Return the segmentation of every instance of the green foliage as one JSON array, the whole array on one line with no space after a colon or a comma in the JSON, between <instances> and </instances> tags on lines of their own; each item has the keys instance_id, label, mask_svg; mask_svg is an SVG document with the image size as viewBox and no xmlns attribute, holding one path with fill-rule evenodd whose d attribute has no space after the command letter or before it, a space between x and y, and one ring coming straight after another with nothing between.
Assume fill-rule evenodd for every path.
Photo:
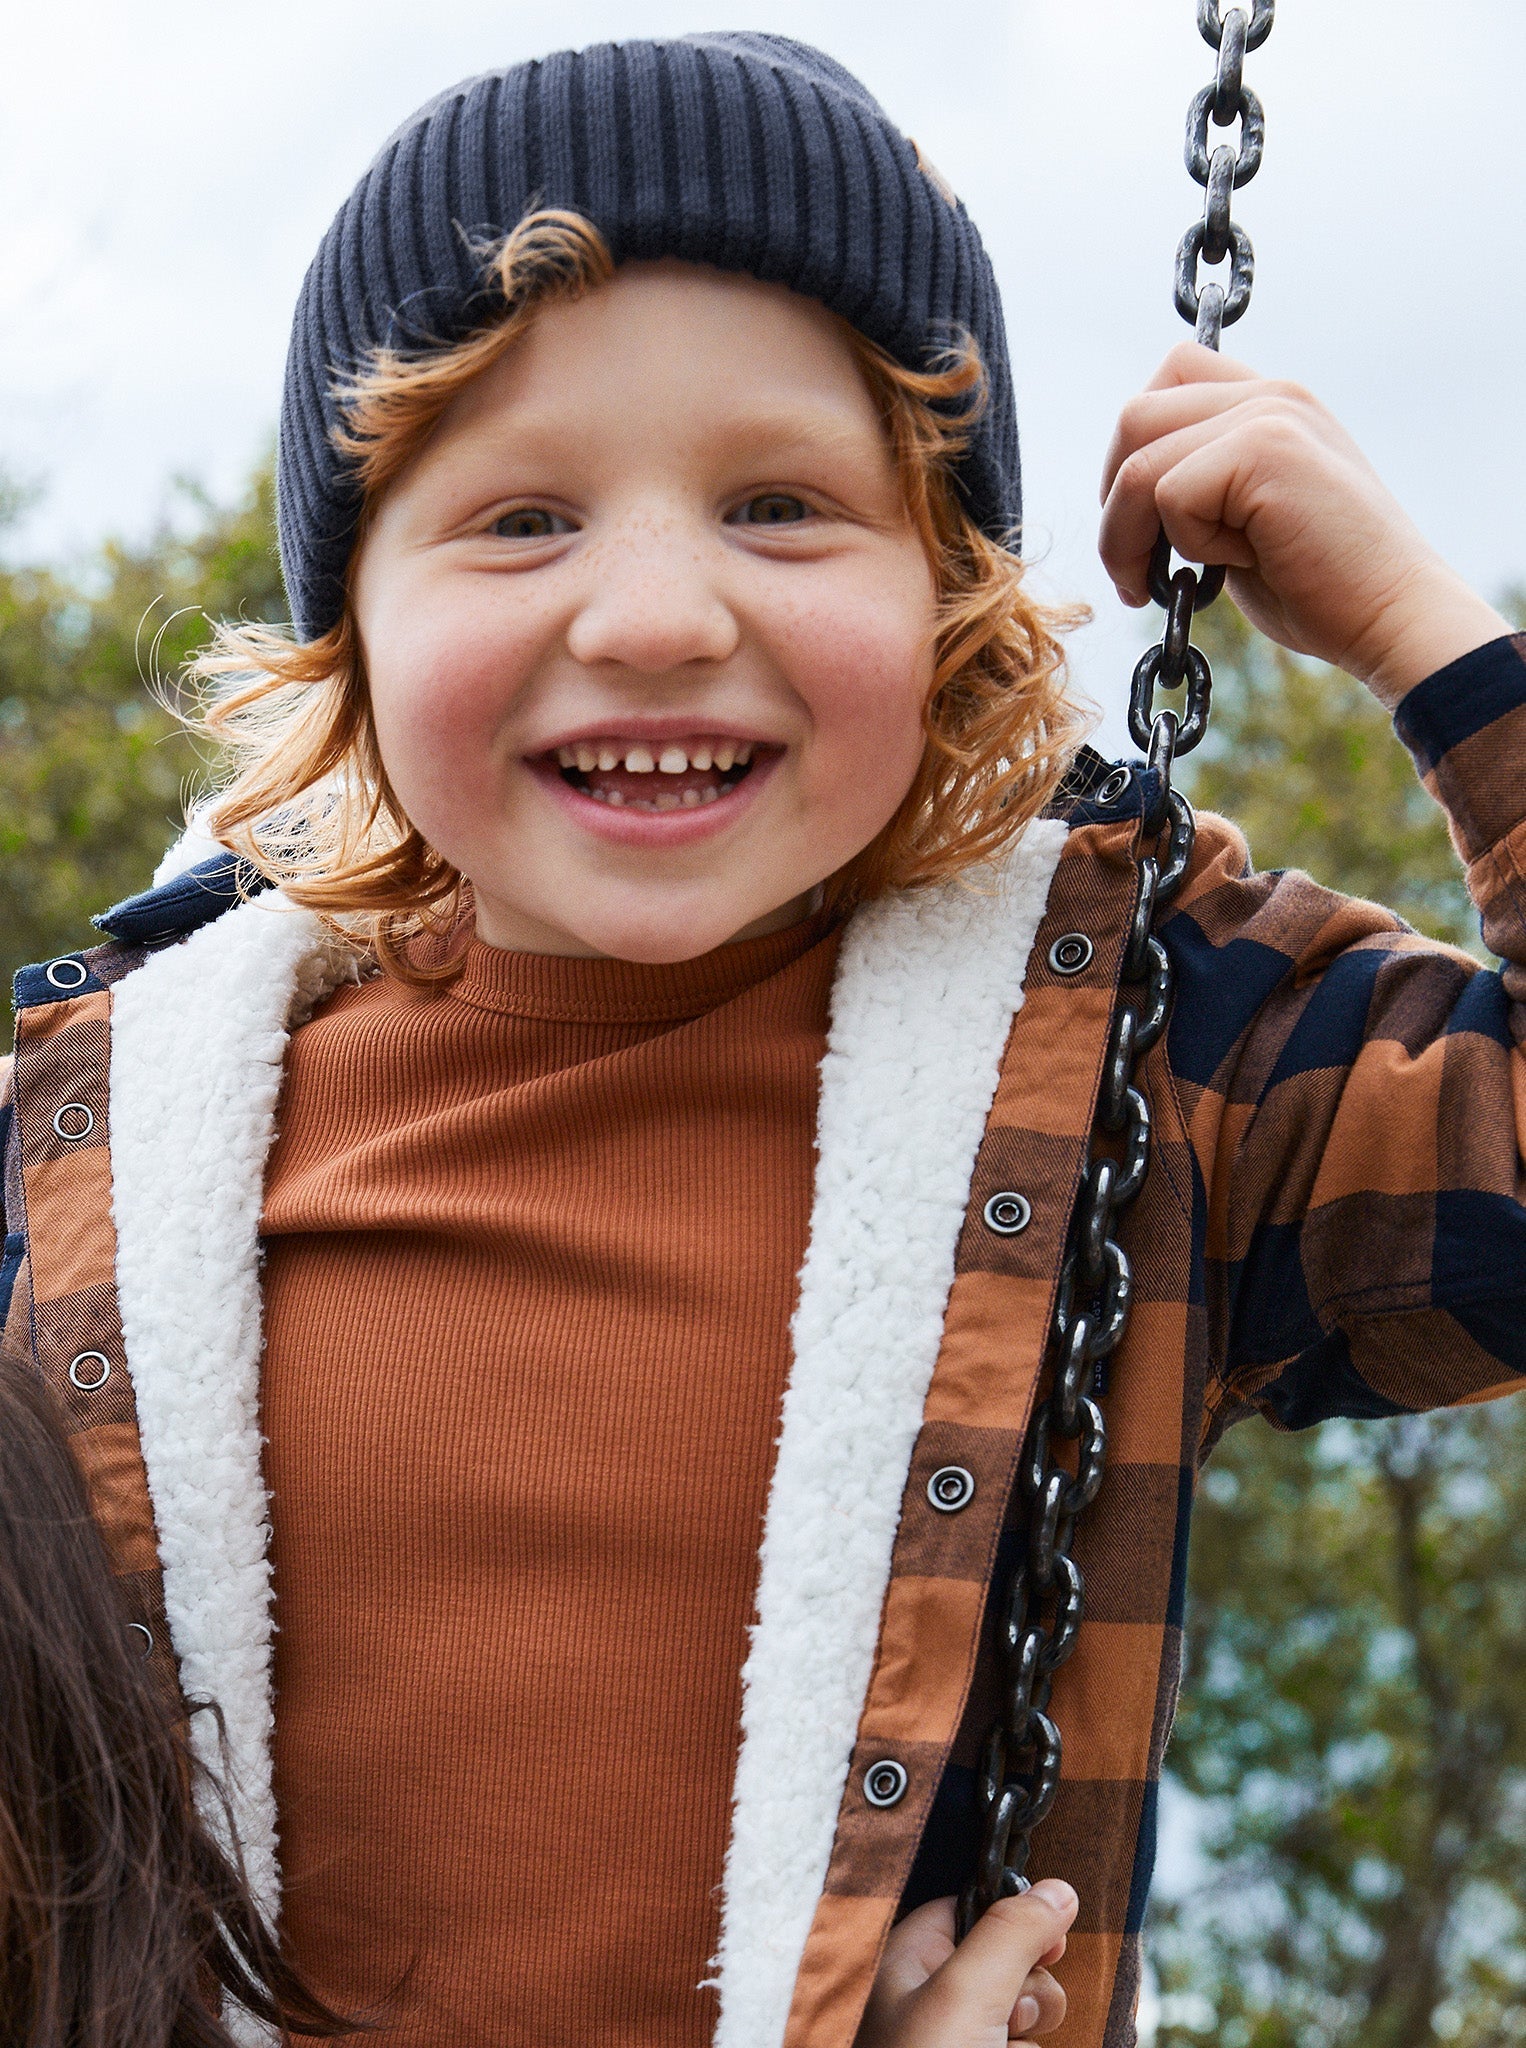
<instances>
[{"instance_id":1,"label":"green foliage","mask_svg":"<svg viewBox=\"0 0 1526 2048\"><path fill-rule=\"evenodd\" d=\"M90 915L145 885L183 819L185 795L201 768L193 748L153 697L144 678L169 673L208 635L207 616L286 617L273 543L273 485L267 462L236 506L224 508L182 485L183 530L165 529L139 548L109 542L80 573L0 565L0 970L7 986L16 966L91 943ZM0 483L0 525L19 495Z\"/></svg>"},{"instance_id":2,"label":"green foliage","mask_svg":"<svg viewBox=\"0 0 1526 2048\"><path fill-rule=\"evenodd\" d=\"M1231 1433L1203 1477L1192 1543L1184 1693L1167 1774L1194 1801L1200 1878L1156 1908L1150 1942L1163 1996L1158 2048L1413 2048L1439 2041L1488 2048L1526 2039L1526 1407L1516 1399L1452 1414L1285 1436L1256 1420ZM1325 884L1388 902L1424 931L1477 947L1476 926L1445 831L1378 708L1350 679L1269 648L1223 605L1203 621L1217 676L1214 737L1190 780L1193 801L1226 811L1246 828L1259 866L1303 866Z\"/></svg>"},{"instance_id":3,"label":"green foliage","mask_svg":"<svg viewBox=\"0 0 1526 2048\"><path fill-rule=\"evenodd\" d=\"M1526 1410L1519 1400L1460 1413L1284 1437L1256 1422L1231 1437L1205 1474L1192 1555L1189 1675L1169 1766L1178 1784L1204 1802L1202 1851L1213 1874L1198 1892L1161 1910L1152 1942L1166 2002L1159 2041L1174 2048L1411 2048L1441 2040L1478 2048L1526 2039L1526 1560Z\"/></svg>"}]
</instances>

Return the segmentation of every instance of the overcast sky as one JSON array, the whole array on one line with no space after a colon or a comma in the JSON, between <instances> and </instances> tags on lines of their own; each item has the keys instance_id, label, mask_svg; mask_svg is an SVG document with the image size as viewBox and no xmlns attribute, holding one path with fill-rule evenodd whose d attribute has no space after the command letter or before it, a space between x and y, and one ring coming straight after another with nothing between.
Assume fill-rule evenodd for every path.
<instances>
[{"instance_id":1,"label":"overcast sky","mask_svg":"<svg viewBox=\"0 0 1526 2048\"><path fill-rule=\"evenodd\" d=\"M24 7L12 0L0 66L0 465L47 487L10 551L69 556L109 531L142 532L160 512L176 472L231 492L272 430L291 305L319 235L383 136L414 104L461 75L561 45L703 27L762 26L818 41L860 73L962 194L986 236L1006 298L1025 442L1029 545L1051 590L1093 598L1100 617L1076 642L1077 670L1094 694L1115 702L1141 626L1110 601L1095 563L1096 478L1115 412L1181 332L1168 295L1172 250L1201 201L1181 165L1180 134L1188 97L1210 75L1191 0L762 0L566 0L556 11L521 0L84 0ZM1265 169L1236 203L1258 253L1254 305L1229 345L1265 370L1302 379L1333 404L1432 538L1485 591L1526 575L1523 205L1526 179L1517 96L1526 73L1526 4L1513 0L1284 0L1272 39L1246 67L1269 112Z\"/></svg>"}]
</instances>

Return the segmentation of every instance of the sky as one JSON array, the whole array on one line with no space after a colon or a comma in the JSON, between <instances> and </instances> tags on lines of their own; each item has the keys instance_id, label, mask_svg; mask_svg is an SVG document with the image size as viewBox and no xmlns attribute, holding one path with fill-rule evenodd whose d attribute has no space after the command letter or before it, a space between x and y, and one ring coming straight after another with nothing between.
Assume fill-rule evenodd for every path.
<instances>
[{"instance_id":1,"label":"sky","mask_svg":"<svg viewBox=\"0 0 1526 2048\"><path fill-rule=\"evenodd\" d=\"M757 26L817 41L861 74L966 200L990 247L1008 311L1025 451L1028 552L1049 595L1087 597L1097 617L1073 642L1078 679L1110 712L1110 735L1143 625L1114 601L1095 558L1097 477L1117 409L1184 332L1169 300L1173 248L1202 203L1181 162L1184 109L1212 65L1186 0L750 0L566 0L554 13L524 0L135 0L24 7L12 0L0 73L0 469L36 482L43 495L5 545L11 557L75 558L110 532L139 536L164 513L177 474L232 494L273 431L291 305L322 230L381 140L412 106L460 76L561 45L698 28ZM1526 75L1526 5L1503 0L1284 0L1270 41L1246 65L1269 116L1265 167L1235 205L1257 248L1255 299L1227 345L1261 369L1305 383L1334 408L1441 551L1489 595L1526 574L1526 381L1519 372L1526 319L1526 172L1510 84Z\"/></svg>"}]
</instances>

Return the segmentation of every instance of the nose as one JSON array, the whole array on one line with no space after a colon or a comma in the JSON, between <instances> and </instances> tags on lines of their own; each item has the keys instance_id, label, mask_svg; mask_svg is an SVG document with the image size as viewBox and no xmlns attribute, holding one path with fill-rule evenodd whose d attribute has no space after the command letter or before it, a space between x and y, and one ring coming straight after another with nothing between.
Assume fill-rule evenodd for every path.
<instances>
[{"instance_id":1,"label":"nose","mask_svg":"<svg viewBox=\"0 0 1526 2048\"><path fill-rule=\"evenodd\" d=\"M567 644L575 659L589 666L613 664L646 674L661 674L693 664L723 662L737 647L741 635L738 620L722 591L704 537L690 532L677 519L648 514L631 516L589 556L587 590L568 627Z\"/></svg>"}]
</instances>

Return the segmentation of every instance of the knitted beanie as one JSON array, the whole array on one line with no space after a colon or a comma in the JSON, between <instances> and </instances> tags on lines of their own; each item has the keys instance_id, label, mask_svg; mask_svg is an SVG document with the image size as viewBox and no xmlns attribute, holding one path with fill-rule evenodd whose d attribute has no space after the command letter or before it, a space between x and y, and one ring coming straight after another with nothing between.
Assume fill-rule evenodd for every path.
<instances>
[{"instance_id":1,"label":"knitted beanie","mask_svg":"<svg viewBox=\"0 0 1526 2048\"><path fill-rule=\"evenodd\" d=\"M574 209L600 229L615 261L676 256L780 283L827 305L907 368L920 369L967 331L981 349L989 399L956 474L972 516L991 537L1014 547L1021 507L1017 427L1001 308L989 261L970 218L860 82L827 55L785 37L743 31L600 45L476 76L433 98L394 131L335 218L303 282L294 320L279 429L278 496L281 561L296 630L310 639L338 622L362 495L350 467L334 448L334 381L361 368L377 346L419 353L455 342L493 317L473 245L503 237L533 207Z\"/></svg>"}]
</instances>

